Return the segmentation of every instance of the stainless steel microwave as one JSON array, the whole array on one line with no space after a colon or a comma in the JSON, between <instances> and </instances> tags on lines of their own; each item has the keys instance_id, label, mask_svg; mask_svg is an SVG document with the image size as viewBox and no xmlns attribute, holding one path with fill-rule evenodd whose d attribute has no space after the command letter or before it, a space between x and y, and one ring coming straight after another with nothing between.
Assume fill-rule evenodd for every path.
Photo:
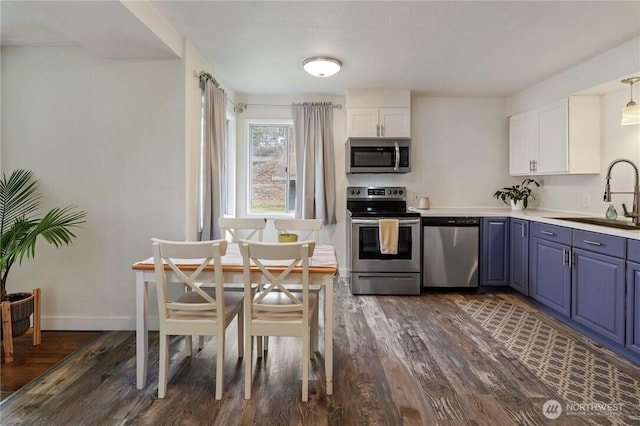
<instances>
[{"instance_id":1,"label":"stainless steel microwave","mask_svg":"<svg viewBox=\"0 0 640 426\"><path fill-rule=\"evenodd\" d=\"M346 173L350 174L355 173L405 173L410 172L410 148L411 142L410 138L349 138L346 143Z\"/></svg>"}]
</instances>

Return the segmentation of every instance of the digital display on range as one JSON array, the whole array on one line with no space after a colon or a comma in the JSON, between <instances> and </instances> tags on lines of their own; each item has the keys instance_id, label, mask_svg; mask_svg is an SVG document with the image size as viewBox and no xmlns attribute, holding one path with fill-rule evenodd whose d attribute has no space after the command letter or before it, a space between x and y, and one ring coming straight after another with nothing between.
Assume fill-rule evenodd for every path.
<instances>
[{"instance_id":1,"label":"digital display on range","mask_svg":"<svg viewBox=\"0 0 640 426\"><path fill-rule=\"evenodd\" d=\"M385 194L385 188L368 188L368 195L372 196L384 196Z\"/></svg>"}]
</instances>

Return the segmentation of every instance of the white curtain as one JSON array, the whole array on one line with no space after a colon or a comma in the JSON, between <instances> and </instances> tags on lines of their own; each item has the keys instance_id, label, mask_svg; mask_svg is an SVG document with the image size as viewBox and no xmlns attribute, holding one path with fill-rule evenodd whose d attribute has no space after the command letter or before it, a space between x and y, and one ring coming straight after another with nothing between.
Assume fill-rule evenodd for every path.
<instances>
[{"instance_id":1,"label":"white curtain","mask_svg":"<svg viewBox=\"0 0 640 426\"><path fill-rule=\"evenodd\" d=\"M204 83L204 119L203 180L202 184L204 193L203 206L203 228L200 236L200 240L209 240L223 238L218 223L218 219L223 213L224 200L223 181L225 163L224 158L224 149L227 99L224 90L220 88L210 79L206 79Z\"/></svg>"},{"instance_id":2,"label":"white curtain","mask_svg":"<svg viewBox=\"0 0 640 426\"><path fill-rule=\"evenodd\" d=\"M293 110L297 173L296 196L296 217L305 219L312 218L319 218L324 220L324 224L336 224L335 205L335 172L333 142L333 104L329 102L323 103L315 103L293 104Z\"/></svg>"}]
</instances>

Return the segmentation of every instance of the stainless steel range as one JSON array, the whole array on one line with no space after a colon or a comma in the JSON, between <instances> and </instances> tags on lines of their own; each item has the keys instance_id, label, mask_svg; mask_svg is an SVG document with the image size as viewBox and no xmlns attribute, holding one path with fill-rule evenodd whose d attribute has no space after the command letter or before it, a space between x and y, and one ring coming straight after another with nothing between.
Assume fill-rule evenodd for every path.
<instances>
[{"instance_id":1,"label":"stainless steel range","mask_svg":"<svg viewBox=\"0 0 640 426\"><path fill-rule=\"evenodd\" d=\"M421 288L420 271L420 213L407 211L406 204L406 189L402 187L347 187L347 211L348 223L347 249L350 271L351 293L356 294L404 295L419 295ZM379 238L380 219L396 218L399 222L397 254L381 254Z\"/></svg>"}]
</instances>

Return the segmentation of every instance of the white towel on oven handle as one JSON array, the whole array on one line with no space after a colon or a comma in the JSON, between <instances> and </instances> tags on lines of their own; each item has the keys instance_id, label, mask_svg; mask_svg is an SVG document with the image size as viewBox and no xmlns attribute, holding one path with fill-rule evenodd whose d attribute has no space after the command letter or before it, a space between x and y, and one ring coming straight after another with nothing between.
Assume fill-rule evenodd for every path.
<instances>
[{"instance_id":1,"label":"white towel on oven handle","mask_svg":"<svg viewBox=\"0 0 640 426\"><path fill-rule=\"evenodd\" d=\"M398 251L399 219L379 219L379 232L380 254L390 254L395 255Z\"/></svg>"}]
</instances>

